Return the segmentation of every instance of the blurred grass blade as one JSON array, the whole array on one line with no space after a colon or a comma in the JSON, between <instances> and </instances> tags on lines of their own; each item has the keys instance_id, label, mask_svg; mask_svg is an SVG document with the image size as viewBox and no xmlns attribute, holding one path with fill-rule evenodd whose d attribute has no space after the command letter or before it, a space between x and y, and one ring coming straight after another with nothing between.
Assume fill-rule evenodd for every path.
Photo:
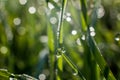
<instances>
[{"instance_id":1,"label":"blurred grass blade","mask_svg":"<svg viewBox=\"0 0 120 80\"><path fill-rule=\"evenodd\" d=\"M55 49L55 45L54 40L55 40L54 35L53 31L54 33L52 26L51 27L50 23L48 23L48 32L47 30L48 38L48 42L49 52L50 53L49 56L50 65L49 63L50 67L50 72L51 72L50 76L50 80L53 80L55 76L54 75L54 68L55 56L54 57Z\"/></svg>"}]
</instances>

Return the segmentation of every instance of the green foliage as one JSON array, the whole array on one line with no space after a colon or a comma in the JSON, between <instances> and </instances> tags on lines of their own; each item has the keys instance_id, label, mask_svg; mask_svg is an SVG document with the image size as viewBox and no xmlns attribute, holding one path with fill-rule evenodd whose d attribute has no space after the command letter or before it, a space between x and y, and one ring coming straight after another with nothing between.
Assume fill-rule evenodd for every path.
<instances>
[{"instance_id":1,"label":"green foliage","mask_svg":"<svg viewBox=\"0 0 120 80\"><path fill-rule=\"evenodd\" d=\"M115 0L106 1L108 0L49 0L10 0L0 0L0 80L10 80L10 78L17 80L35 80L43 78L47 80L120 80L120 50L119 52L120 46L120 13L119 4L120 4L119 0L113 1Z\"/></svg>"}]
</instances>

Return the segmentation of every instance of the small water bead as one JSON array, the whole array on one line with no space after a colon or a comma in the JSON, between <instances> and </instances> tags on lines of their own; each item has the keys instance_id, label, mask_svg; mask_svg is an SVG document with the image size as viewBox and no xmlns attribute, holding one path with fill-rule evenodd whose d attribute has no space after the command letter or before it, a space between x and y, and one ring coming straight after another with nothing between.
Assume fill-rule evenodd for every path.
<instances>
[{"instance_id":1,"label":"small water bead","mask_svg":"<svg viewBox=\"0 0 120 80\"><path fill-rule=\"evenodd\" d=\"M80 45L81 45L81 43L79 37L76 41L77 44Z\"/></svg>"},{"instance_id":2,"label":"small water bead","mask_svg":"<svg viewBox=\"0 0 120 80\"><path fill-rule=\"evenodd\" d=\"M40 80L45 80L46 79L46 75L44 74L40 74L39 77Z\"/></svg>"},{"instance_id":3,"label":"small water bead","mask_svg":"<svg viewBox=\"0 0 120 80\"><path fill-rule=\"evenodd\" d=\"M96 33L93 31L94 32L90 32L90 34L93 38L94 37Z\"/></svg>"},{"instance_id":4,"label":"small water bead","mask_svg":"<svg viewBox=\"0 0 120 80\"><path fill-rule=\"evenodd\" d=\"M102 18L104 16L105 12L105 11L102 5L97 9L97 18Z\"/></svg>"},{"instance_id":5,"label":"small water bead","mask_svg":"<svg viewBox=\"0 0 120 80\"><path fill-rule=\"evenodd\" d=\"M28 10L30 14L34 14L36 12L36 8L33 6L31 6L31 8L30 6Z\"/></svg>"},{"instance_id":6,"label":"small water bead","mask_svg":"<svg viewBox=\"0 0 120 80\"><path fill-rule=\"evenodd\" d=\"M58 2L60 1L58 0L52 0L57 3Z\"/></svg>"},{"instance_id":7,"label":"small water bead","mask_svg":"<svg viewBox=\"0 0 120 80\"><path fill-rule=\"evenodd\" d=\"M71 17L66 17L66 21L70 22L72 20Z\"/></svg>"},{"instance_id":8,"label":"small water bead","mask_svg":"<svg viewBox=\"0 0 120 80\"><path fill-rule=\"evenodd\" d=\"M118 33L117 35L116 33L115 39L116 41L120 41L120 33Z\"/></svg>"},{"instance_id":9,"label":"small water bead","mask_svg":"<svg viewBox=\"0 0 120 80\"><path fill-rule=\"evenodd\" d=\"M92 26L88 29L90 29L90 31L95 31L95 30Z\"/></svg>"},{"instance_id":10,"label":"small water bead","mask_svg":"<svg viewBox=\"0 0 120 80\"><path fill-rule=\"evenodd\" d=\"M77 31L76 30L72 30L71 34L74 35L78 34L77 33Z\"/></svg>"},{"instance_id":11,"label":"small water bead","mask_svg":"<svg viewBox=\"0 0 120 80\"><path fill-rule=\"evenodd\" d=\"M75 76L79 74L76 72L72 74Z\"/></svg>"},{"instance_id":12,"label":"small water bead","mask_svg":"<svg viewBox=\"0 0 120 80\"><path fill-rule=\"evenodd\" d=\"M6 54L8 51L7 47L3 46L0 48L0 52L3 54Z\"/></svg>"},{"instance_id":13,"label":"small water bead","mask_svg":"<svg viewBox=\"0 0 120 80\"><path fill-rule=\"evenodd\" d=\"M48 6L50 10L51 10L55 8L53 4L49 2L48 1Z\"/></svg>"},{"instance_id":14,"label":"small water bead","mask_svg":"<svg viewBox=\"0 0 120 80\"><path fill-rule=\"evenodd\" d=\"M50 20L51 24L56 24L57 22L57 18L55 17L51 17Z\"/></svg>"},{"instance_id":15,"label":"small water bead","mask_svg":"<svg viewBox=\"0 0 120 80\"><path fill-rule=\"evenodd\" d=\"M61 57L60 53L59 55L58 53L56 56L57 59Z\"/></svg>"},{"instance_id":16,"label":"small water bead","mask_svg":"<svg viewBox=\"0 0 120 80\"><path fill-rule=\"evenodd\" d=\"M14 18L13 23L16 25L20 25L21 23L21 19L19 18Z\"/></svg>"},{"instance_id":17,"label":"small water bead","mask_svg":"<svg viewBox=\"0 0 120 80\"><path fill-rule=\"evenodd\" d=\"M85 35L82 35L81 39L84 40L85 40Z\"/></svg>"},{"instance_id":18,"label":"small water bead","mask_svg":"<svg viewBox=\"0 0 120 80\"><path fill-rule=\"evenodd\" d=\"M19 2L21 5L25 5L27 2L27 0L19 0Z\"/></svg>"}]
</instances>

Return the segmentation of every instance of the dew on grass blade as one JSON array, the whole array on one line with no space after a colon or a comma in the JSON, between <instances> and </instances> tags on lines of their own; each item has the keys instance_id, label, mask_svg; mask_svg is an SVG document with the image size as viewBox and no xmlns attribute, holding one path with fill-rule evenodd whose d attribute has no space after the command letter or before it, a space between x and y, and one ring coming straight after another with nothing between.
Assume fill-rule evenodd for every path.
<instances>
[{"instance_id":1,"label":"dew on grass blade","mask_svg":"<svg viewBox=\"0 0 120 80\"><path fill-rule=\"evenodd\" d=\"M105 11L102 5L97 9L97 18L99 18L99 19L103 17L105 13Z\"/></svg>"},{"instance_id":2,"label":"dew on grass blade","mask_svg":"<svg viewBox=\"0 0 120 80\"><path fill-rule=\"evenodd\" d=\"M18 79L10 77L9 80L18 80Z\"/></svg>"},{"instance_id":3,"label":"dew on grass blade","mask_svg":"<svg viewBox=\"0 0 120 80\"><path fill-rule=\"evenodd\" d=\"M72 30L71 34L74 35L78 34L77 33L77 31L76 30Z\"/></svg>"},{"instance_id":4,"label":"dew on grass blade","mask_svg":"<svg viewBox=\"0 0 120 80\"><path fill-rule=\"evenodd\" d=\"M31 8L30 6L28 10L30 14L34 14L36 12L36 8L33 6L31 6Z\"/></svg>"},{"instance_id":5,"label":"dew on grass blade","mask_svg":"<svg viewBox=\"0 0 120 80\"><path fill-rule=\"evenodd\" d=\"M21 23L21 19L19 18L14 18L13 23L16 25L20 25Z\"/></svg>"},{"instance_id":6,"label":"dew on grass blade","mask_svg":"<svg viewBox=\"0 0 120 80\"><path fill-rule=\"evenodd\" d=\"M96 33L93 31L91 33L90 31L90 35L93 37L94 37Z\"/></svg>"},{"instance_id":7,"label":"dew on grass blade","mask_svg":"<svg viewBox=\"0 0 120 80\"><path fill-rule=\"evenodd\" d=\"M57 22L57 18L55 17L51 17L50 20L51 24L56 24Z\"/></svg>"},{"instance_id":8,"label":"dew on grass blade","mask_svg":"<svg viewBox=\"0 0 120 80\"><path fill-rule=\"evenodd\" d=\"M40 74L39 77L40 80L45 80L46 79L46 75L44 74Z\"/></svg>"},{"instance_id":9,"label":"dew on grass blade","mask_svg":"<svg viewBox=\"0 0 120 80\"><path fill-rule=\"evenodd\" d=\"M114 39L115 39L116 44L119 45L120 45L120 33L117 33Z\"/></svg>"},{"instance_id":10,"label":"dew on grass blade","mask_svg":"<svg viewBox=\"0 0 120 80\"><path fill-rule=\"evenodd\" d=\"M57 3L58 2L60 1L58 0L52 0Z\"/></svg>"},{"instance_id":11,"label":"dew on grass blade","mask_svg":"<svg viewBox=\"0 0 120 80\"><path fill-rule=\"evenodd\" d=\"M19 2L21 5L25 5L27 2L27 0L19 0Z\"/></svg>"},{"instance_id":12,"label":"dew on grass blade","mask_svg":"<svg viewBox=\"0 0 120 80\"><path fill-rule=\"evenodd\" d=\"M53 4L49 2L48 1L48 6L50 10L51 10L55 8Z\"/></svg>"},{"instance_id":13,"label":"dew on grass blade","mask_svg":"<svg viewBox=\"0 0 120 80\"><path fill-rule=\"evenodd\" d=\"M81 39L84 40L85 40L85 35L82 35Z\"/></svg>"},{"instance_id":14,"label":"dew on grass blade","mask_svg":"<svg viewBox=\"0 0 120 80\"><path fill-rule=\"evenodd\" d=\"M79 37L76 41L77 45L81 45L81 44Z\"/></svg>"},{"instance_id":15,"label":"dew on grass blade","mask_svg":"<svg viewBox=\"0 0 120 80\"><path fill-rule=\"evenodd\" d=\"M76 72L72 74L75 76L79 74Z\"/></svg>"},{"instance_id":16,"label":"dew on grass blade","mask_svg":"<svg viewBox=\"0 0 120 80\"><path fill-rule=\"evenodd\" d=\"M6 54L8 51L7 47L3 46L0 48L0 52L3 54Z\"/></svg>"}]
</instances>

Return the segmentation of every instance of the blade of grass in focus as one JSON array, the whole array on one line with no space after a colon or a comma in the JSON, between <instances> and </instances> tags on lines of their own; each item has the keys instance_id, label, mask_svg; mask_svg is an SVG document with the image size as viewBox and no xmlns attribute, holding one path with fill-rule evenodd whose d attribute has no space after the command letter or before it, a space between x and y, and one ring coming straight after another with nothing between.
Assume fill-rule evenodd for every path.
<instances>
[{"instance_id":1,"label":"blade of grass in focus","mask_svg":"<svg viewBox=\"0 0 120 80\"><path fill-rule=\"evenodd\" d=\"M63 42L63 18L65 10L67 4L67 0L62 0L62 8L60 10L60 15L57 29L57 54L55 55L59 56L61 54L58 53L58 49L62 48ZM57 61L56 65L57 63L56 67L57 71L56 72L56 80L62 80L63 64L62 57L61 57L57 58L57 59L56 63Z\"/></svg>"},{"instance_id":2,"label":"blade of grass in focus","mask_svg":"<svg viewBox=\"0 0 120 80\"><path fill-rule=\"evenodd\" d=\"M92 63L87 65L91 66L89 65L94 66L95 66L98 64L101 70L104 75L104 77L108 80L116 80L108 66L102 55L99 50L94 39L93 38L90 34L89 27L89 25L88 25L88 29L86 37L87 35L86 40L87 38L87 45L85 46L89 46L90 50L88 55L87 53L86 56L90 55L91 53L91 56L89 56L92 60L92 54L95 61L96 62L97 62L97 64L95 63L96 64L90 65L94 62L90 62ZM86 8L87 10L86 0L81 0L82 11L83 11L85 22L86 20L86 26L87 24L91 24L87 22L87 12ZM97 69L98 68L94 68L90 67L95 70L92 71L96 70L94 71L96 71L93 75L98 72ZM93 21L97 19L93 18L95 19L91 22L91 23L95 23L95 21ZM89 59L88 56L85 60ZM83 25L82 27L84 27ZM88 69L87 67L86 69ZM97 78L97 75L96 76Z\"/></svg>"}]
</instances>

